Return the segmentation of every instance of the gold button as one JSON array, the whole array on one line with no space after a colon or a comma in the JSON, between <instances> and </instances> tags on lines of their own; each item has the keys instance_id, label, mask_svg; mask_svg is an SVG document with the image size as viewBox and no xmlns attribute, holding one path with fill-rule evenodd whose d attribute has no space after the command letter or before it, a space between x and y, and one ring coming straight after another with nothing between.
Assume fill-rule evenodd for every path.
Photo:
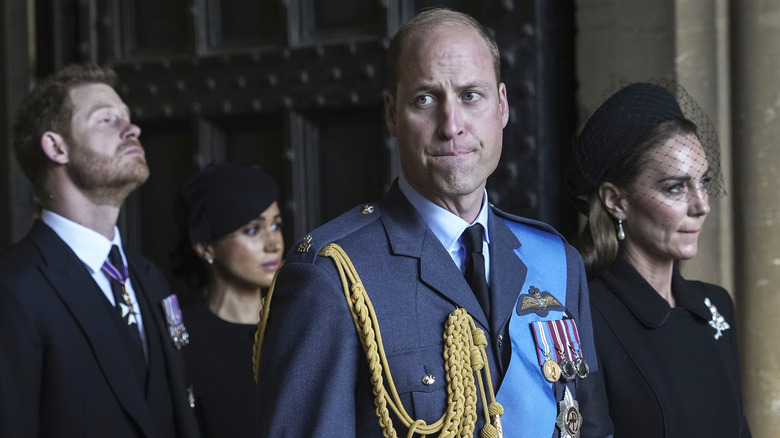
<instances>
[{"instance_id":1,"label":"gold button","mask_svg":"<svg viewBox=\"0 0 780 438\"><path fill-rule=\"evenodd\" d=\"M364 215L372 214L374 211L374 206L371 204L365 204L362 209L361 213Z\"/></svg>"}]
</instances>

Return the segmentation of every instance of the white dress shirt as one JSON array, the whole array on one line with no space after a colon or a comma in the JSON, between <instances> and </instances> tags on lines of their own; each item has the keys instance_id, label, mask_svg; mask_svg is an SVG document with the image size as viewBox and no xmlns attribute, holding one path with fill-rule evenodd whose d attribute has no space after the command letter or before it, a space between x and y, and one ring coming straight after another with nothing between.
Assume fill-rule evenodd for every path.
<instances>
[{"instance_id":1,"label":"white dress shirt","mask_svg":"<svg viewBox=\"0 0 780 438\"><path fill-rule=\"evenodd\" d=\"M485 270L488 286L490 282L490 267L489 244L487 192L484 191L481 209L475 221L471 225L458 216L435 204L417 192L401 174L399 180L399 188L425 222L449 253L452 259L461 272L465 272L464 262L466 258L466 248L460 237L467 227L479 223L484 227L483 238L483 253L485 261Z\"/></svg>"},{"instance_id":2,"label":"white dress shirt","mask_svg":"<svg viewBox=\"0 0 780 438\"><path fill-rule=\"evenodd\" d=\"M118 227L114 226L114 238L111 240L91 229L87 228L49 210L42 210L42 221L51 228L71 249L83 263L112 306L116 305L109 277L101 268L107 259L113 244L118 246L123 262L127 266L127 260L123 250L120 233ZM131 301L139 313L136 317L137 325L142 341L145 355L148 355L142 317L131 279L128 278L126 284Z\"/></svg>"}]
</instances>

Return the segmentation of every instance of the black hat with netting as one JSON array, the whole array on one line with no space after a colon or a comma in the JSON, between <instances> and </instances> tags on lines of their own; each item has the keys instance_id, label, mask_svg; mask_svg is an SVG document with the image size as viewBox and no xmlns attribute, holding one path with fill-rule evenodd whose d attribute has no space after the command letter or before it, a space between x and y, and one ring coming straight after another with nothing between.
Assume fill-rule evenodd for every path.
<instances>
[{"instance_id":1,"label":"black hat with netting","mask_svg":"<svg viewBox=\"0 0 780 438\"><path fill-rule=\"evenodd\" d=\"M720 163L719 143L715 129L701 108L680 85L672 81L653 81L627 84L603 102L587 121L576 142L577 171L569 184L575 204L580 211L587 214L589 199L593 192L606 180L615 183L624 175L635 175L645 167L653 167L670 175L683 174L703 169L708 170L702 182L709 197L724 195L724 187ZM645 138L657 138L659 131L664 132L662 141L648 148L654 154L643 154L640 160L631 161L630 156Z\"/></svg>"}]
</instances>

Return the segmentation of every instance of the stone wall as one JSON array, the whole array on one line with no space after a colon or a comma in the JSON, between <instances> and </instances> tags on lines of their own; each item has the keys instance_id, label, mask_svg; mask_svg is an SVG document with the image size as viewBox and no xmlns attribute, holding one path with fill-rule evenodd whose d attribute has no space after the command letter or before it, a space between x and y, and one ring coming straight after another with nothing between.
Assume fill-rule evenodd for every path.
<instances>
[{"instance_id":1,"label":"stone wall","mask_svg":"<svg viewBox=\"0 0 780 438\"><path fill-rule=\"evenodd\" d=\"M670 77L681 83L705 111L719 130L722 163L728 196L711 200L712 209L699 242L699 255L683 265L684 276L722 285L731 292L737 304L743 368L743 391L746 410L754 436L773 436L780 425L780 325L777 321L780 307L780 104L780 3L755 0L728 1L668 0L578 0L576 4L576 50L579 114L582 123L617 81L637 81L655 77Z\"/></svg>"}]
</instances>

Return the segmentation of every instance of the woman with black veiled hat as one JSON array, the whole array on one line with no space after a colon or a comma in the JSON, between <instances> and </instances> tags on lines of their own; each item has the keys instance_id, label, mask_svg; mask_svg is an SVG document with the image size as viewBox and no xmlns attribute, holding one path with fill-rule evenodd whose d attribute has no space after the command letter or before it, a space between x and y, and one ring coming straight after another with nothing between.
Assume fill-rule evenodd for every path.
<instances>
[{"instance_id":1,"label":"woman with black veiled hat","mask_svg":"<svg viewBox=\"0 0 780 438\"><path fill-rule=\"evenodd\" d=\"M282 221L277 201L277 188L272 178L257 166L239 163L224 163L209 166L194 177L181 192L177 204L177 215L182 231L181 243L172 256L172 271L192 286L203 288L203 302L184 308L183 315L190 337L190 344L184 349L187 373L204 437L255 437L254 421L255 393L252 366L254 337L264 296L282 259L284 246L281 230Z\"/></svg>"},{"instance_id":2,"label":"woman with black veiled hat","mask_svg":"<svg viewBox=\"0 0 780 438\"><path fill-rule=\"evenodd\" d=\"M588 219L575 245L580 250L588 272L595 343L616 437L690 437L697 436L750 437L750 433L743 410L734 304L727 291L718 286L682 278L678 261L694 258L703 223L710 210L709 198L723 195L717 136L703 113L681 87L672 84L634 83L619 90L602 104L589 119L576 142L577 165L575 202Z\"/></svg>"}]
</instances>

